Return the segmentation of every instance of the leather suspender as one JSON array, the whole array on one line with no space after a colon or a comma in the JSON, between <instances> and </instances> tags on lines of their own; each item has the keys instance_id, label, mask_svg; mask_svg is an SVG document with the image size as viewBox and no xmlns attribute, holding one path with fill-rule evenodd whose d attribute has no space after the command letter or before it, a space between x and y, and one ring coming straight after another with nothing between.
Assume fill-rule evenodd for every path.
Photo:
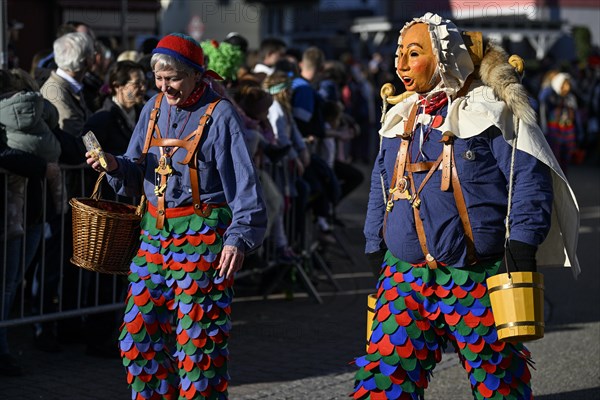
<instances>
[{"instance_id":1,"label":"leather suspender","mask_svg":"<svg viewBox=\"0 0 600 400\"><path fill-rule=\"evenodd\" d=\"M477 260L471 223L468 214L467 209L462 190L456 169L454 157L454 153L452 153L452 182L454 198L464 231L467 250L467 262L471 265L477 263Z\"/></svg>"},{"instance_id":2,"label":"leather suspender","mask_svg":"<svg viewBox=\"0 0 600 400\"><path fill-rule=\"evenodd\" d=\"M454 138L452 132L445 132L442 139L443 144L442 157L442 175L440 189L443 191L448 191L450 188L450 184L451 180L453 161L454 163L453 154L453 146Z\"/></svg>"},{"instance_id":3,"label":"leather suspender","mask_svg":"<svg viewBox=\"0 0 600 400\"><path fill-rule=\"evenodd\" d=\"M145 158L149 149L154 130L156 129L158 137L161 137L160 131L157 124L157 121L160 115L160 106L164 93L160 92L155 100L155 104L153 109L150 115L150 120L148 124L144 146L139 160L140 164Z\"/></svg>"},{"instance_id":4,"label":"leather suspender","mask_svg":"<svg viewBox=\"0 0 600 400\"><path fill-rule=\"evenodd\" d=\"M204 114L200 119L197 129L182 139L166 138L162 138L157 122L160 112L160 105L163 95L161 92L157 97L154 108L151 113L143 151L140 160L144 159L150 147L172 147L173 151L168 155L171 156L180 148L185 148L187 153L183 160L179 164L189 166L190 178L192 189L192 198L194 206L194 212L199 215L206 216L212 211L212 207L206 207L202 211L202 204L200 200L199 185L197 166L197 153L200 142L212 118L212 114L216 106L222 100L219 98L210 103ZM165 210L165 194L157 194L157 210L156 227L160 229L164 226ZM160 186L166 186L168 175L161 175L161 179ZM156 136L153 135L156 130Z\"/></svg>"},{"instance_id":5,"label":"leather suspender","mask_svg":"<svg viewBox=\"0 0 600 400\"><path fill-rule=\"evenodd\" d=\"M409 145L418 109L418 104L414 104L409 114L409 117L405 124L400 146L397 155L386 205L386 212L384 216L383 227L383 231L385 232L387 220L387 216L393 205L394 198L394 193L399 190L405 193L408 189L408 182L404 181L401 188L398 187L399 180L404 178L405 169L408 157L408 145Z\"/></svg>"},{"instance_id":6,"label":"leather suspender","mask_svg":"<svg viewBox=\"0 0 600 400\"><path fill-rule=\"evenodd\" d=\"M408 172L408 180L411 187L412 196L409 200L412 204L416 230L420 245L427 264L432 269L438 268L438 264L434 257L429 253L426 242L426 236L419 212L420 199L419 195L424 186L441 164L442 168L441 191L447 191L452 188L458 213L463 227L467 249L467 262L471 265L477 262L473 235L465 201L456 168L453 148L454 144L454 135L450 132L444 132L442 139L443 149L437 160L433 162L407 163L408 157L408 145L411 139L410 130L407 136L407 129L412 130L411 117L413 125L416 112L415 105L405 126L405 130L398 154L394 169L383 226L385 232L387 221L387 216L393 205L393 198L399 179L403 179L404 172ZM417 189L414 183L413 172L420 172L430 170Z\"/></svg>"},{"instance_id":7,"label":"leather suspender","mask_svg":"<svg viewBox=\"0 0 600 400\"><path fill-rule=\"evenodd\" d=\"M196 132L198 133L192 142L193 151L187 148L188 152L182 164L187 164L189 167L190 177L192 188L192 196L194 207L195 214L205 217L211 214L212 207L209 207L203 212L200 198L198 173L197 166L197 154L198 146L201 138L209 125L212 118L211 116L214 109L221 99L219 98L211 103L208 107L205 113L201 118Z\"/></svg>"}]
</instances>

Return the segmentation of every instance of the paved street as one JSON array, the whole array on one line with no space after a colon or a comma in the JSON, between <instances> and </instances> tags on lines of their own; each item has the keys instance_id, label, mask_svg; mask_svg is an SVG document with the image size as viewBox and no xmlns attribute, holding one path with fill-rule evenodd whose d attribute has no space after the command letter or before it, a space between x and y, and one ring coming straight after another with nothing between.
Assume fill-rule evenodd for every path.
<instances>
[{"instance_id":1,"label":"paved street","mask_svg":"<svg viewBox=\"0 0 600 400\"><path fill-rule=\"evenodd\" d=\"M244 295L248 290L240 285L239 296L233 307L234 328L231 339L231 400L268 399L280 400L347 399L352 387L354 367L348 363L364 350L366 295L372 290L375 280L364 263L362 227L366 205L367 183L340 206L339 215L347 227L337 233L350 254L348 258L341 246L334 246L323 253L341 288L338 292L326 278L321 279L317 287L323 298L323 304L318 304L298 288L293 300L286 300L279 290L268 300ZM530 345L536 365L532 380L537 400L579 400L600 399L600 244L600 167L572 167L570 176L581 210L581 228L579 256L583 272L576 282L568 269L545 269L547 308L547 329L545 338ZM130 398L120 360L110 360L85 356L83 344L57 354L49 354L32 349L30 327L11 328L13 348L29 372L22 378L0 377L0 400L40 399L70 399L85 400L125 399ZM437 368L426 395L427 399L465 400L470 398L467 379L454 354L448 352Z\"/></svg>"}]
</instances>

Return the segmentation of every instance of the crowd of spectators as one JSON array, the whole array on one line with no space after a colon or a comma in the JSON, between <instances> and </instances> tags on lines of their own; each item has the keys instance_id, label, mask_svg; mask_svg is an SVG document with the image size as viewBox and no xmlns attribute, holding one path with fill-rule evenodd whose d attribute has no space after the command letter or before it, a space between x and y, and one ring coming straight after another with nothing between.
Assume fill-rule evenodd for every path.
<instances>
[{"instance_id":1,"label":"crowd of spectators","mask_svg":"<svg viewBox=\"0 0 600 400\"><path fill-rule=\"evenodd\" d=\"M150 54L158 39L147 39L139 49L116 50L110 42L96 38L91 27L81 22L69 22L59 27L53 49L38 52L29 72L16 68L1 71L0 167L6 172L0 175L0 189L10 191L0 197L0 250L0 259L7 260L1 274L3 292L1 320L10 315L17 289L26 275L35 282L31 296L45 298L31 304L43 304L44 312L49 312L60 303L63 308L75 307L78 284L85 295L110 301L112 295L102 288L113 288L113 277L103 277L95 287L90 273L80 282L74 268L57 269L59 265L69 264L72 241L68 199L79 194L81 185L75 173L59 169L59 165L83 165L85 151L81 138L88 130L94 131L102 146L112 154L124 154L142 107L156 92L150 67ZM343 223L336 216L337 205L361 184L378 150L379 88L384 83L393 80L393 60L375 52L369 60L356 60L350 55L331 60L316 46L296 50L278 38L265 38L257 49L251 49L245 38L233 31L220 42L211 39L202 43L209 67L226 79L211 82L212 87L235 105L246 129L246 143L258 169L268 207L269 229L264 247L274 251L261 251L246 260L255 267L271 262L280 265L298 262L306 245L306 231L312 229L319 244L324 246L336 243L332 230ZM575 72L550 67L539 73L544 78L526 77L544 132L564 170L571 164L587 161L598 163L600 124L600 57L590 57L589 64ZM119 357L110 335L116 334L118 317L112 312L84 318L37 324L34 333L34 345L45 351L61 351L61 343L73 340L78 329L85 329L89 355ZM5 328L0 328L0 375L20 375L23 371L15 358L11 356ZM90 194L96 174L89 169L86 173L85 193ZM43 189L48 191L47 209L42 210ZM29 116L27 121L11 120L24 115ZM41 271L39 261L43 257L46 271ZM123 282L116 287L123 292Z\"/></svg>"}]
</instances>

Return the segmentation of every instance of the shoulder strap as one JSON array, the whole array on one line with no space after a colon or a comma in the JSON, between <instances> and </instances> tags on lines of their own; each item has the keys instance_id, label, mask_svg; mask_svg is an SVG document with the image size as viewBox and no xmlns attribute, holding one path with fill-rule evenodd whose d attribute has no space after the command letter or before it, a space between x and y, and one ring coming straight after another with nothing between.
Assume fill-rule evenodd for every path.
<instances>
[{"instance_id":1,"label":"shoulder strap","mask_svg":"<svg viewBox=\"0 0 600 400\"><path fill-rule=\"evenodd\" d=\"M198 145L210 122L212 113L221 98L218 98L209 104L205 113L200 119L197 129L183 139L162 139L157 125L157 138L153 141L153 132L149 130L146 140L146 152L152 142L156 143L158 141L160 146L174 146L175 148L171 155L181 147L185 148L187 153L184 159L180 164L187 164L189 168L192 191L192 196L195 213L205 217L210 214L212 207L207 207L203 212L199 192L199 185L197 169L197 157ZM156 225L159 229L164 226L165 210L165 199L163 195L158 197Z\"/></svg>"},{"instance_id":2,"label":"shoulder strap","mask_svg":"<svg viewBox=\"0 0 600 400\"><path fill-rule=\"evenodd\" d=\"M387 216L393 205L392 194L393 196L393 191L398 190L398 184L400 179L404 177L408 156L408 146L412 137L412 133L419 105L416 102L411 109L408 119L405 122L403 134L399 135L401 138L401 143L398 151L390 184L389 193L387 194L386 205L386 211L384 215L383 226L383 232L385 232L387 223ZM384 189L384 196L385 194L385 187Z\"/></svg>"},{"instance_id":3,"label":"shoulder strap","mask_svg":"<svg viewBox=\"0 0 600 400\"><path fill-rule=\"evenodd\" d=\"M204 134L212 119L211 116L216 106L221 101L221 97L210 103L205 113L200 119L198 127L194 132L196 135L190 143L187 155L181 164L188 164L192 189L192 196L194 207L195 214L206 217L211 212L211 208L209 207L203 211L200 197L197 160L197 153L201 138Z\"/></svg>"},{"instance_id":4,"label":"shoulder strap","mask_svg":"<svg viewBox=\"0 0 600 400\"><path fill-rule=\"evenodd\" d=\"M212 118L212 114L216 106L221 100L221 98L217 98L217 99L210 103L206 110L204 115L200 118L199 123L197 129L185 138L183 139L186 143L185 147L188 152L185 157L183 161L180 162L181 165L189 164L193 157L197 152L198 145L202 137L205 132L207 126L211 124Z\"/></svg>"},{"instance_id":5,"label":"shoulder strap","mask_svg":"<svg viewBox=\"0 0 600 400\"><path fill-rule=\"evenodd\" d=\"M442 160L442 154L438 158L431 166L427 174L421 183L418 189L415 186L413 175L412 171L409 171L409 175L412 194L411 203L413 210L416 231L422 251L425 257L426 262L430 269L436 269L438 266L437 262L428 250L426 242L426 236L422 220L419 213L419 207L421 202L420 197L420 193L433 174L438 168Z\"/></svg>"},{"instance_id":6,"label":"shoulder strap","mask_svg":"<svg viewBox=\"0 0 600 400\"><path fill-rule=\"evenodd\" d=\"M452 182L454 198L464 232L467 249L467 262L471 265L477 263L477 260L474 242L474 238L466 205L457 172L454 157L454 153L452 153Z\"/></svg>"},{"instance_id":7,"label":"shoulder strap","mask_svg":"<svg viewBox=\"0 0 600 400\"><path fill-rule=\"evenodd\" d=\"M139 163L143 162L146 156L150 146L151 140L156 128L157 136L160 140L161 136L160 131L157 124L157 121L160 115L160 109L161 101L165 93L161 92L156 96L154 107L150 115L150 119L148 123L144 146L138 162Z\"/></svg>"}]
</instances>

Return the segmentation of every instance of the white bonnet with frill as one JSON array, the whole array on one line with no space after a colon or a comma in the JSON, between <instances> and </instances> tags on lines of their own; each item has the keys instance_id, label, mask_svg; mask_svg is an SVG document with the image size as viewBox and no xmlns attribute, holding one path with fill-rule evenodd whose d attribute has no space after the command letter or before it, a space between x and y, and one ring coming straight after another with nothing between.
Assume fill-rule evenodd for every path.
<instances>
[{"instance_id":1,"label":"white bonnet with frill","mask_svg":"<svg viewBox=\"0 0 600 400\"><path fill-rule=\"evenodd\" d=\"M437 58L438 62L438 68L442 78L440 90L445 91L450 98L462 88L466 79L474 70L474 65L460 32L455 24L451 21L433 13L427 13L423 16L412 20L404 25L400 32L397 45L401 45L402 34L407 28L417 23L425 23L428 27L431 39L433 51ZM396 59L396 69L397 71L398 56ZM397 57L399 52L399 47L397 51Z\"/></svg>"}]
</instances>

